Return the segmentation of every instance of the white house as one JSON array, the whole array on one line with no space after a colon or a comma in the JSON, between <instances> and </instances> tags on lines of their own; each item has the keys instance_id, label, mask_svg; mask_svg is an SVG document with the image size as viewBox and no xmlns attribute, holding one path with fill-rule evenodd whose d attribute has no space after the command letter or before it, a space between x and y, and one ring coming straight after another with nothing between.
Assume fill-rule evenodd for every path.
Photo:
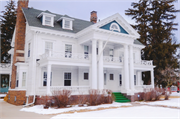
<instances>
[{"instance_id":1,"label":"white house","mask_svg":"<svg viewBox=\"0 0 180 119\"><path fill-rule=\"evenodd\" d=\"M97 15L96 11L92 11L90 21L87 21L75 18L69 16L52 13L48 11L43 11L32 8L21 8L26 21L24 49L23 50L15 49L16 45L20 44L15 42L16 34L16 30L20 29L16 24L16 28L12 43L12 48L9 52L12 56L12 63L13 59L14 53L25 54L20 56L16 56L16 61L14 64L16 67L16 77L15 79L16 85L13 89L12 86L9 90L19 91L24 89L26 92L26 96L35 95L51 95L54 90L60 90L65 89L72 90L72 94L77 94L81 93L86 94L89 89L108 89L114 92L120 92L129 95L134 95L135 93L142 92L144 88L154 88L154 86L153 61L141 60L141 51L145 46L138 41L139 35L121 15L117 13L108 17L107 18L96 23L97 19ZM143 85L142 77L141 76L144 71L151 71L151 85ZM13 80L12 77L10 83Z\"/></svg>"}]
</instances>

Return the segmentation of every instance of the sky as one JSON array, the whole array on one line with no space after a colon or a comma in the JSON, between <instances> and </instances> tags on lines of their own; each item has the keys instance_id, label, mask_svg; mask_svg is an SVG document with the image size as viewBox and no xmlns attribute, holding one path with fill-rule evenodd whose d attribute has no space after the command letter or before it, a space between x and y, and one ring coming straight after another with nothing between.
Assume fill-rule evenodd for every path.
<instances>
[{"instance_id":1,"label":"sky","mask_svg":"<svg viewBox=\"0 0 180 119\"><path fill-rule=\"evenodd\" d=\"M32 8L43 10L47 10L53 13L62 14L60 15L65 15L65 14L72 17L90 21L90 12L93 11L97 11L98 20L102 20L114 14L119 13L128 23L133 24L136 22L130 18L132 17L125 15L125 10L129 9L127 8L132 8L131 5L132 2L137 2L140 0L29 0L29 7L34 7ZM178 27L179 30L174 32L178 43L180 43L180 25ZM4 6L7 4L6 0L0 0L0 11L2 11L4 10ZM177 17L175 21L176 22L180 24L180 17L180 13L176 13ZM178 0L175 4L175 8L178 9L180 9L180 0ZM18 0L14 0L16 1Z\"/></svg>"}]
</instances>

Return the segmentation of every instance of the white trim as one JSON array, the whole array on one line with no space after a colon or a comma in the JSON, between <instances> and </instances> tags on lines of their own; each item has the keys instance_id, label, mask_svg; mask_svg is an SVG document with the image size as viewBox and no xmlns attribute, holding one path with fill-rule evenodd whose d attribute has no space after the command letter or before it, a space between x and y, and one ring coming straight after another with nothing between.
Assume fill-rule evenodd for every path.
<instances>
[{"instance_id":1,"label":"white trim","mask_svg":"<svg viewBox=\"0 0 180 119\"><path fill-rule=\"evenodd\" d=\"M116 23L111 23L110 28L108 28L112 31L115 31L113 30L120 32L121 32L119 25ZM113 28L114 24L117 28L118 29Z\"/></svg>"},{"instance_id":2,"label":"white trim","mask_svg":"<svg viewBox=\"0 0 180 119\"><path fill-rule=\"evenodd\" d=\"M26 89L9 89L9 91L26 91Z\"/></svg>"}]
</instances>

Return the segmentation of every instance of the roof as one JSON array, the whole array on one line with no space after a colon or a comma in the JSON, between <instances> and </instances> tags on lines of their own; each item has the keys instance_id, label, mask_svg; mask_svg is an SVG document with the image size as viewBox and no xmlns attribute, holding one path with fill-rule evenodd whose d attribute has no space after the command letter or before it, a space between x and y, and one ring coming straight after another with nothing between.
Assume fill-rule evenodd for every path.
<instances>
[{"instance_id":1,"label":"roof","mask_svg":"<svg viewBox=\"0 0 180 119\"><path fill-rule=\"evenodd\" d=\"M141 45L145 46L140 42L141 41L136 40L134 40L134 44Z\"/></svg>"},{"instance_id":2,"label":"roof","mask_svg":"<svg viewBox=\"0 0 180 119\"><path fill-rule=\"evenodd\" d=\"M66 15L61 15L52 13L46 10L46 11L39 10L32 8L22 8L26 19L30 27L31 26L43 28L54 30L63 31L72 33L76 33L80 31L93 24L92 22L79 19L75 18L72 19L74 19L73 24L73 30L69 30L63 29L62 28L58 22L55 22L60 18L62 17L73 18ZM50 13L57 16L54 17L54 27L46 26L42 25L41 21L36 17L41 13L43 12L48 13Z\"/></svg>"},{"instance_id":3,"label":"roof","mask_svg":"<svg viewBox=\"0 0 180 119\"><path fill-rule=\"evenodd\" d=\"M31 26L43 28L49 29L53 30L62 31L73 33L76 33L88 27L89 26L95 24L89 21L79 19L71 17L70 17L67 15L63 15L52 13L51 12L47 10L45 11L39 10L32 8L22 8L24 14L27 22L28 22L29 26ZM43 12L45 13L49 13L57 16L54 17L54 27L53 27L42 25L41 20L36 17L41 13ZM62 17L65 17L69 18L74 19L73 24L73 30L71 30L61 29L63 28L59 26L61 25L57 22L57 20ZM134 44L140 45L144 45L142 43L137 40L134 40Z\"/></svg>"}]
</instances>

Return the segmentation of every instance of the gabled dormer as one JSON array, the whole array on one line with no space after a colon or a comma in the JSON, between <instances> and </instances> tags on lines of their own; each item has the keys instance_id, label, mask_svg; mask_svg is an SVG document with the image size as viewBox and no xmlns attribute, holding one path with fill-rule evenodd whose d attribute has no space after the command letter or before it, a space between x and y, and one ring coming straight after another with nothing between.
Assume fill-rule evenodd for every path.
<instances>
[{"instance_id":1,"label":"gabled dormer","mask_svg":"<svg viewBox=\"0 0 180 119\"><path fill-rule=\"evenodd\" d=\"M42 25L54 27L54 17L57 15L52 14L48 11L44 11L46 12L42 12L36 17L39 18L41 20L42 24Z\"/></svg>"},{"instance_id":2,"label":"gabled dormer","mask_svg":"<svg viewBox=\"0 0 180 119\"><path fill-rule=\"evenodd\" d=\"M65 15L66 16L63 16L57 20L58 24L59 22L62 27L62 29L73 30L73 23L74 19L70 18Z\"/></svg>"}]
</instances>

